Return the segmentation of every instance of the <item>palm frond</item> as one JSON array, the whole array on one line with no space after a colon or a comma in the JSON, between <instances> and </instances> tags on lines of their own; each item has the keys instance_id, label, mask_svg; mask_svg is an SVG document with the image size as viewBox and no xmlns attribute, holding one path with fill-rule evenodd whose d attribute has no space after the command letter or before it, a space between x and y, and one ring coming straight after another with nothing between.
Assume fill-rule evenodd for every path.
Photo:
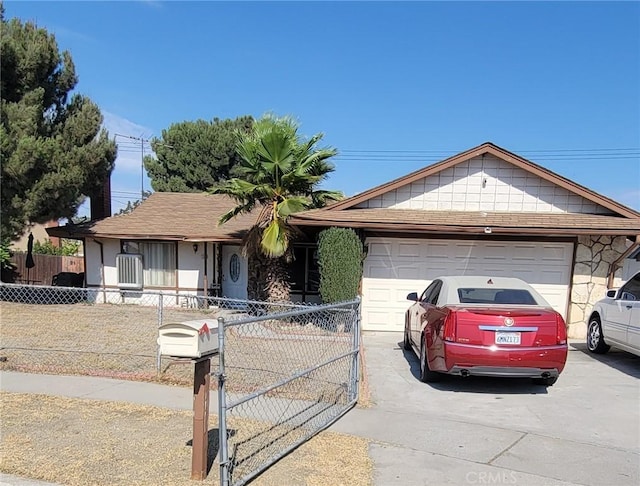
<instances>
[{"instance_id":1,"label":"palm frond","mask_svg":"<svg viewBox=\"0 0 640 486\"><path fill-rule=\"evenodd\" d=\"M320 208L325 206L329 203L334 201L338 201L344 199L344 194L340 191L335 191L320 190L310 193L311 203L310 207L315 208Z\"/></svg>"},{"instance_id":2,"label":"palm frond","mask_svg":"<svg viewBox=\"0 0 640 486\"><path fill-rule=\"evenodd\" d=\"M277 258L284 255L288 248L289 238L288 232L285 224L280 220L274 219L262 233L261 247L264 254L271 258Z\"/></svg>"},{"instance_id":3,"label":"palm frond","mask_svg":"<svg viewBox=\"0 0 640 486\"><path fill-rule=\"evenodd\" d=\"M295 171L289 173L282 176L281 181L281 186L287 188L287 191L291 193L306 193L322 180L322 177L312 175L308 173L301 167L297 167Z\"/></svg>"},{"instance_id":4,"label":"palm frond","mask_svg":"<svg viewBox=\"0 0 640 486\"><path fill-rule=\"evenodd\" d=\"M260 234L260 252L273 258L285 254L296 229L287 224L287 217L310 207L321 207L328 201L340 199L343 194L332 191L315 191L317 187L335 167L328 160L338 153L334 148L317 148L317 144L323 139L321 132L304 141L298 134L298 123L291 118L279 118L272 115L266 115L254 123L251 131L239 135L236 149L241 159L241 165L238 169L239 178L231 180L211 192L226 194L235 199L240 205L222 216L228 219L246 210L261 205L262 209L255 225L247 234L245 247L247 251L258 250L250 245L256 245Z\"/></svg>"},{"instance_id":5,"label":"palm frond","mask_svg":"<svg viewBox=\"0 0 640 486\"><path fill-rule=\"evenodd\" d=\"M247 202L249 203L239 205L233 208L222 215L220 217L218 220L218 226L222 225L239 214L251 212L255 205L253 202Z\"/></svg>"},{"instance_id":6,"label":"palm frond","mask_svg":"<svg viewBox=\"0 0 640 486\"><path fill-rule=\"evenodd\" d=\"M325 176L329 173L335 171L335 166L327 160L337 155L337 150L333 149L322 149L310 154L306 159L305 162L309 167L312 174Z\"/></svg>"},{"instance_id":7,"label":"palm frond","mask_svg":"<svg viewBox=\"0 0 640 486\"><path fill-rule=\"evenodd\" d=\"M302 211L310 206L309 200L305 197L297 196L289 197L280 202L277 206L276 213L278 217L285 219L292 214Z\"/></svg>"},{"instance_id":8,"label":"palm frond","mask_svg":"<svg viewBox=\"0 0 640 486\"><path fill-rule=\"evenodd\" d=\"M234 198L240 198L242 199L245 194L250 194L256 189L256 185L246 180L237 178L232 178L219 185L209 189L209 193L214 194L223 194L228 195Z\"/></svg>"}]
</instances>

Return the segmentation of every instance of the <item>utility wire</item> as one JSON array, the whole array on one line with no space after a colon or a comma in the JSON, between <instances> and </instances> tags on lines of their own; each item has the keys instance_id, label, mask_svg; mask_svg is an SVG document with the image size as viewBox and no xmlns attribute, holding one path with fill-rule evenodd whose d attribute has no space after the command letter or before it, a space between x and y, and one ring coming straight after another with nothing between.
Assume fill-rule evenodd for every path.
<instances>
[{"instance_id":1,"label":"utility wire","mask_svg":"<svg viewBox=\"0 0 640 486\"><path fill-rule=\"evenodd\" d=\"M417 162L421 161L428 162L437 162L442 160L447 157L424 157L372 156L343 156L337 155L332 159L336 161L351 161L374 162ZM567 162L585 160L640 160L640 154L635 155L623 155L619 156L613 155L597 156L599 155L579 156L569 156L559 157L555 156L533 157L529 157L533 162L540 161L548 161Z\"/></svg>"},{"instance_id":2,"label":"utility wire","mask_svg":"<svg viewBox=\"0 0 640 486\"><path fill-rule=\"evenodd\" d=\"M140 172L141 176L141 187L140 196L141 200L145 200L144 179L144 167L145 145L146 145L150 148L151 139L142 138L142 135L138 137L130 135L115 133L114 136L126 139L122 142L123 149L118 148L118 153L137 153L137 147L140 146L141 162L141 168ZM159 143L169 148L174 148L173 146L159 141Z\"/></svg>"},{"instance_id":3,"label":"utility wire","mask_svg":"<svg viewBox=\"0 0 640 486\"><path fill-rule=\"evenodd\" d=\"M600 148L578 149L547 149L525 150L513 150L514 153L529 153L552 152L594 152L633 151L639 151L640 147L636 147L634 148ZM459 153L464 151L462 150L397 150L393 149L385 150L350 149L345 149L340 152L349 153L375 153L379 152L386 153L446 153Z\"/></svg>"},{"instance_id":4,"label":"utility wire","mask_svg":"<svg viewBox=\"0 0 640 486\"><path fill-rule=\"evenodd\" d=\"M608 148L577 148L555 149L518 150L517 153L524 155L533 161L544 161L567 162L587 160L640 160L640 147L610 147ZM369 162L373 163L380 162L420 162L431 163L443 160L462 151L428 150L402 150L390 149L386 150L368 149L343 149L333 158L337 162Z\"/></svg>"},{"instance_id":5,"label":"utility wire","mask_svg":"<svg viewBox=\"0 0 640 486\"><path fill-rule=\"evenodd\" d=\"M140 142L141 158L141 200L145 199L144 198L144 149L145 143L149 143L151 140L142 138L142 136L138 137L116 133L114 137L119 137L138 142Z\"/></svg>"}]
</instances>

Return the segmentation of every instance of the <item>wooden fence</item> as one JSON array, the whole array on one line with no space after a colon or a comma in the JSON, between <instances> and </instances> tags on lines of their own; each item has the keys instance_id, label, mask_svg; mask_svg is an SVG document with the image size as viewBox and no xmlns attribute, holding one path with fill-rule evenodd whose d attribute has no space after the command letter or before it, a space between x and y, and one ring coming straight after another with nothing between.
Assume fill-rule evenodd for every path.
<instances>
[{"instance_id":1,"label":"wooden fence","mask_svg":"<svg viewBox=\"0 0 640 486\"><path fill-rule=\"evenodd\" d=\"M37 254L33 254L35 266L31 269L27 269L25 264L27 254L23 252L15 252L11 258L11 261L15 267L16 276L15 283L21 283L41 285L51 285L54 276L62 272L79 273L84 272L84 257L64 256Z\"/></svg>"}]
</instances>

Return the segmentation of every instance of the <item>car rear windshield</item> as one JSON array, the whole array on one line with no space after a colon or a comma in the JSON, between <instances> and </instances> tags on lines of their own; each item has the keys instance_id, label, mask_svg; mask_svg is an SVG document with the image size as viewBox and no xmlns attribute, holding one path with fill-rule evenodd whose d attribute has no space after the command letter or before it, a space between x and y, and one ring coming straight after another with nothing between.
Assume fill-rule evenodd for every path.
<instances>
[{"instance_id":1,"label":"car rear windshield","mask_svg":"<svg viewBox=\"0 0 640 486\"><path fill-rule=\"evenodd\" d=\"M459 303L497 304L509 304L532 305L537 305L537 302L530 292L524 289L511 289L477 288L458 288Z\"/></svg>"}]
</instances>

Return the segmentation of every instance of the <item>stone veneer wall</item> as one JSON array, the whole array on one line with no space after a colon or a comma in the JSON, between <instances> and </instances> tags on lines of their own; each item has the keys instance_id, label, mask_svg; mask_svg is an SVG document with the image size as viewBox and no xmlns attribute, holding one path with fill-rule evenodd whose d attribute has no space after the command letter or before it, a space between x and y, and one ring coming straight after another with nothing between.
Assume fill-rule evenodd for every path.
<instances>
[{"instance_id":1,"label":"stone veneer wall","mask_svg":"<svg viewBox=\"0 0 640 486\"><path fill-rule=\"evenodd\" d=\"M587 320L596 301L604 297L607 289L607 280L611 264L620 257L627 247L626 236L579 236L576 251L572 285L570 312L568 327L569 338L586 339ZM615 276L619 278L621 274L621 269L617 269ZM614 285L619 285L619 279Z\"/></svg>"}]
</instances>

